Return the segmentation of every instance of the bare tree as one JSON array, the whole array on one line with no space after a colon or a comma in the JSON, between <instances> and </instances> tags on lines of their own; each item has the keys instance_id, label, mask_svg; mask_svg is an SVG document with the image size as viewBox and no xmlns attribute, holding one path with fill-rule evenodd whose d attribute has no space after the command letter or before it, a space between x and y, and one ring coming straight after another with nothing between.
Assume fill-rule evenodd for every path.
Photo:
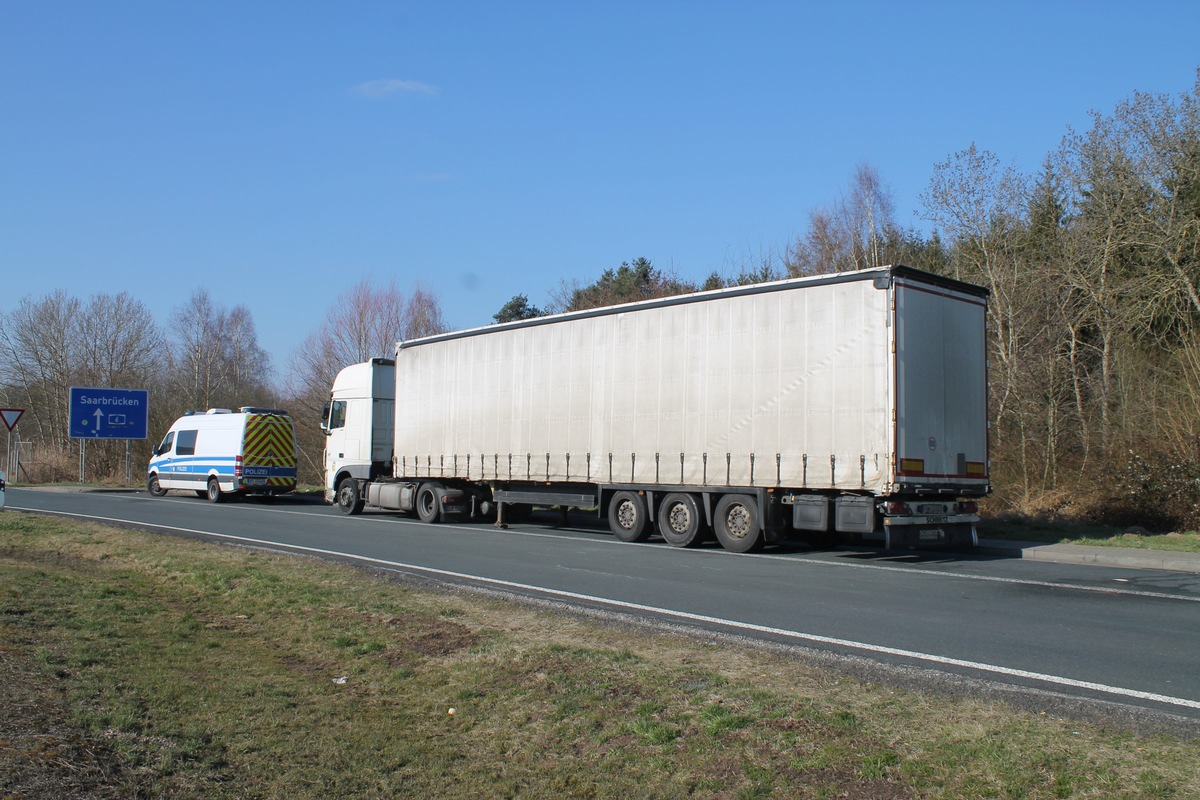
<instances>
[{"instance_id":1,"label":"bare tree","mask_svg":"<svg viewBox=\"0 0 1200 800\"><path fill-rule=\"evenodd\" d=\"M1012 168L1001 168L995 155L973 145L936 165L928 188L921 196L925 217L937 224L956 243L956 257L953 263L953 278L980 282L992 292L989 307L989 327L995 343L994 351L1000 361L1000 390L996 412L998 423L1005 420L1007 405L1016 386L1019 361L1019 340L1017 318L1017 297L1022 285L1022 263L1014 254L1015 234L1022 229L1026 193L1024 179Z\"/></svg>"},{"instance_id":2,"label":"bare tree","mask_svg":"<svg viewBox=\"0 0 1200 800\"><path fill-rule=\"evenodd\" d=\"M374 287L365 278L335 300L318 329L309 334L291 358L288 385L289 403L297 412L297 433L301 454L303 479L319 481L321 466L319 458L325 442L316 424L335 377L343 367L375 357L392 357L397 341L444 332L446 328L438 301L434 295L419 288L406 297L392 281L382 287Z\"/></svg>"},{"instance_id":3,"label":"bare tree","mask_svg":"<svg viewBox=\"0 0 1200 800\"><path fill-rule=\"evenodd\" d=\"M887 245L896 239L893 200L877 169L865 162L855 168L847 193L830 207L810 213L808 233L794 243L785 262L789 275L819 274L868 268L884 265L893 261Z\"/></svg>"},{"instance_id":4,"label":"bare tree","mask_svg":"<svg viewBox=\"0 0 1200 800\"><path fill-rule=\"evenodd\" d=\"M61 290L36 301L29 297L23 298L15 310L0 320L0 339L6 356L0 363L2 381L16 393L36 431L36 440L65 449L68 445L67 420L69 389L75 379L77 360L73 350L78 341L75 335L75 322L81 314L81 302Z\"/></svg>"},{"instance_id":5,"label":"bare tree","mask_svg":"<svg viewBox=\"0 0 1200 800\"><path fill-rule=\"evenodd\" d=\"M270 359L258 343L252 316L243 305L226 310L215 305L206 289L197 289L173 317L178 335L173 348L173 370L181 409L199 410L214 407L236 407L263 403L270 393L267 380L270 370Z\"/></svg>"},{"instance_id":6,"label":"bare tree","mask_svg":"<svg viewBox=\"0 0 1200 800\"><path fill-rule=\"evenodd\" d=\"M79 343L78 379L90 385L112 387L145 386L161 374L164 362L165 348L162 336L147 307L124 292L115 295L100 294L93 297L76 320Z\"/></svg>"},{"instance_id":7,"label":"bare tree","mask_svg":"<svg viewBox=\"0 0 1200 800\"><path fill-rule=\"evenodd\" d=\"M445 332L446 326L439 304L435 296L419 287L413 291L405 306L400 322L400 330L403 339L411 339Z\"/></svg>"},{"instance_id":8,"label":"bare tree","mask_svg":"<svg viewBox=\"0 0 1200 800\"><path fill-rule=\"evenodd\" d=\"M11 314L0 316L0 347L5 355L0 360L0 379L8 395L27 409L21 425L25 440L34 442L34 463L41 463L40 479L61 480L72 465L65 455L72 447L67 416L71 386L138 388L154 387L161 372L162 337L147 308L127 294L96 295L86 304L59 291L36 301L26 296ZM98 442L88 448L88 465L94 475L122 477L126 442Z\"/></svg>"}]
</instances>

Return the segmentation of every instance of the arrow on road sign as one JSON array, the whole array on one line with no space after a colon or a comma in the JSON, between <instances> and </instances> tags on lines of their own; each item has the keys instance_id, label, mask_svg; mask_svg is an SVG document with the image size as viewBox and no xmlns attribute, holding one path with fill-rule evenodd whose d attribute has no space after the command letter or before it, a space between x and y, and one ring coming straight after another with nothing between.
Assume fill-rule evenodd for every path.
<instances>
[{"instance_id":1,"label":"arrow on road sign","mask_svg":"<svg viewBox=\"0 0 1200 800\"><path fill-rule=\"evenodd\" d=\"M6 408L0 408L0 418L10 432L15 428L20 418L24 412L24 409Z\"/></svg>"}]
</instances>

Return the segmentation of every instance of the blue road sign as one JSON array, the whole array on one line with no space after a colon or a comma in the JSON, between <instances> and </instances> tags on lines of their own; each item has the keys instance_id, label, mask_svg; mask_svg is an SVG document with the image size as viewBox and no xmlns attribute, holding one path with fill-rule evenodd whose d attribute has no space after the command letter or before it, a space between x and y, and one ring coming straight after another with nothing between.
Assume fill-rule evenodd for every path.
<instances>
[{"instance_id":1,"label":"blue road sign","mask_svg":"<svg viewBox=\"0 0 1200 800\"><path fill-rule=\"evenodd\" d=\"M69 409L69 437L74 438L119 439L146 439L148 427L148 390L80 387L71 387Z\"/></svg>"}]
</instances>

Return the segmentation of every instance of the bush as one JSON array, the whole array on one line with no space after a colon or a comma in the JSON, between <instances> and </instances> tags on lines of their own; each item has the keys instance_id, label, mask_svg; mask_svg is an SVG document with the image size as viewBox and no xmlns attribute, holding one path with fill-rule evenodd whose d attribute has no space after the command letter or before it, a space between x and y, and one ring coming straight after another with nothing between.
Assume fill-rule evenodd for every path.
<instances>
[{"instance_id":1,"label":"bush","mask_svg":"<svg viewBox=\"0 0 1200 800\"><path fill-rule=\"evenodd\" d=\"M1129 449L1125 463L1117 476L1115 502L1104 516L1107 523L1119 526L1136 525L1159 531L1182 530L1194 530L1200 528L1200 458L1174 456L1152 451L1144 455Z\"/></svg>"}]
</instances>

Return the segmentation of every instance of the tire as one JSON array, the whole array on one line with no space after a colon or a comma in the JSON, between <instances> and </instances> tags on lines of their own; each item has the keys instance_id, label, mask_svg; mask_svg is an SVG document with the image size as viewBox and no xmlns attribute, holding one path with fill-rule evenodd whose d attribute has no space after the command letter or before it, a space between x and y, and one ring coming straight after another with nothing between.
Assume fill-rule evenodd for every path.
<instances>
[{"instance_id":1,"label":"tire","mask_svg":"<svg viewBox=\"0 0 1200 800\"><path fill-rule=\"evenodd\" d=\"M218 503L222 501L224 497L220 488L218 479L215 476L208 478L206 495L208 500L214 503Z\"/></svg>"},{"instance_id":2,"label":"tire","mask_svg":"<svg viewBox=\"0 0 1200 800\"><path fill-rule=\"evenodd\" d=\"M338 510L347 515L357 515L363 510L364 500L361 495L358 483L355 479L346 477L338 485L335 499Z\"/></svg>"},{"instance_id":3,"label":"tire","mask_svg":"<svg viewBox=\"0 0 1200 800\"><path fill-rule=\"evenodd\" d=\"M431 524L439 522L441 517L441 507L436 484L422 484L418 490L415 501L417 516L422 522Z\"/></svg>"},{"instance_id":4,"label":"tire","mask_svg":"<svg viewBox=\"0 0 1200 800\"><path fill-rule=\"evenodd\" d=\"M164 489L160 484L159 479L157 474L153 474L148 477L147 484L147 489L150 495L154 497L162 497L166 495L168 490Z\"/></svg>"},{"instance_id":5,"label":"tire","mask_svg":"<svg viewBox=\"0 0 1200 800\"><path fill-rule=\"evenodd\" d=\"M699 504L694 495L683 493L674 493L666 496L660 504L658 516L658 531L667 543L676 547L694 547L703 541L706 527Z\"/></svg>"},{"instance_id":6,"label":"tire","mask_svg":"<svg viewBox=\"0 0 1200 800\"><path fill-rule=\"evenodd\" d=\"M763 534L760 523L760 514L756 500L750 495L724 495L717 504L714 515L714 531L718 540L725 549L737 553L745 553L760 549L763 543Z\"/></svg>"},{"instance_id":7,"label":"tire","mask_svg":"<svg viewBox=\"0 0 1200 800\"><path fill-rule=\"evenodd\" d=\"M619 540L627 542L643 542L650 536L650 529L647 523L647 511L644 500L636 492L622 491L614 494L610 500L608 508L608 518L610 530Z\"/></svg>"}]
</instances>

